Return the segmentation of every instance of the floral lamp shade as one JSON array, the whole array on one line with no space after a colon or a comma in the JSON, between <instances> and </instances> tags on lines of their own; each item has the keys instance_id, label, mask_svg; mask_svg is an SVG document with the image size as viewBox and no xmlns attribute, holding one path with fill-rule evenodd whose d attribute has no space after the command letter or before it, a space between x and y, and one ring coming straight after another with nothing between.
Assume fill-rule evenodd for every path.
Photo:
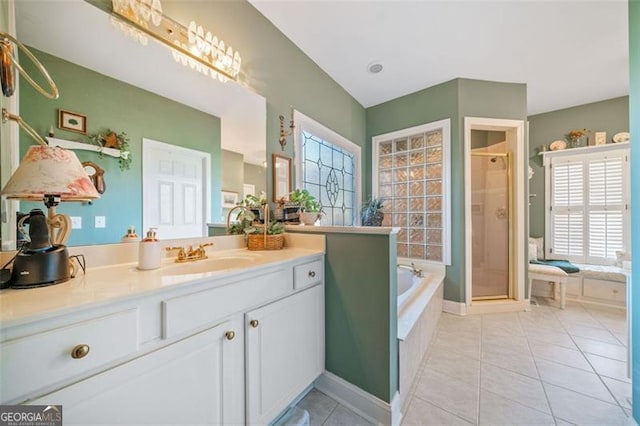
<instances>
[{"instance_id":1,"label":"floral lamp shade","mask_svg":"<svg viewBox=\"0 0 640 426\"><path fill-rule=\"evenodd\" d=\"M55 195L60 197L60 201L81 201L99 198L100 196L74 152L59 147L39 146L31 146L19 166L3 189L1 194L11 199L17 199L39 201L46 195Z\"/></svg>"}]
</instances>

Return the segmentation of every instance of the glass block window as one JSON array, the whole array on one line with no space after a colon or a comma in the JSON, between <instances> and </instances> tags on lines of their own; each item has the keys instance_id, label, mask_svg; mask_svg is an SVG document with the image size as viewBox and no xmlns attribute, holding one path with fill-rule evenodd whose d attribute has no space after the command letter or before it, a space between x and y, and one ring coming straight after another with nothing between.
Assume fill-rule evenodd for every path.
<instances>
[{"instance_id":1,"label":"glass block window","mask_svg":"<svg viewBox=\"0 0 640 426\"><path fill-rule=\"evenodd\" d=\"M302 178L303 188L307 189L321 204L324 212L323 225L338 226L354 225L355 179L354 154L306 131L302 131L302 153L303 157Z\"/></svg>"},{"instance_id":2,"label":"glass block window","mask_svg":"<svg viewBox=\"0 0 640 426\"><path fill-rule=\"evenodd\" d=\"M448 179L449 119L438 122L381 136L374 137L374 152L376 157L374 163L373 178L377 196L384 199L384 216L383 226L401 227L397 240L397 256L449 263L449 192Z\"/></svg>"},{"instance_id":3,"label":"glass block window","mask_svg":"<svg viewBox=\"0 0 640 426\"><path fill-rule=\"evenodd\" d=\"M321 203L324 214L320 222L324 226L352 226L356 224L358 216L357 210L360 204L360 195L359 191L360 181L359 171L360 155L360 147L334 132L311 119L296 111L295 120L298 131L296 135L296 186L307 190Z\"/></svg>"}]
</instances>

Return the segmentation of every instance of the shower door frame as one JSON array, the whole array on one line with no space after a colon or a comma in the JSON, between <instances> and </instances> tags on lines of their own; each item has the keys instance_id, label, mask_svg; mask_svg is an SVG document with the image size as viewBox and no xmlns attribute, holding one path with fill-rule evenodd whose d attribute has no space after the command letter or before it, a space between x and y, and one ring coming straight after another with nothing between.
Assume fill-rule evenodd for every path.
<instances>
[{"instance_id":1,"label":"shower door frame","mask_svg":"<svg viewBox=\"0 0 640 426\"><path fill-rule=\"evenodd\" d=\"M528 149L525 143L525 122L521 120L501 119L478 117L464 117L464 175L465 189L464 193L465 205L464 213L465 219L465 272L464 276L465 288L465 299L459 313L493 312L528 309L528 301L525 297L526 277L526 244L528 240L528 208L525 202L528 198L528 189L526 183L526 179L528 167ZM512 152L512 206L510 214L513 221L511 225L513 235L512 239L511 268L513 290L511 299L479 300L472 301L472 250L471 167L471 129L481 130L505 131L508 136L508 150Z\"/></svg>"},{"instance_id":2,"label":"shower door frame","mask_svg":"<svg viewBox=\"0 0 640 426\"><path fill-rule=\"evenodd\" d=\"M508 286L506 295L484 296L473 297L473 291L471 295L471 301L514 299L514 259L513 252L515 251L514 242L514 218L513 214L514 210L513 165L512 155L511 151L501 153L491 152L474 152L471 149L470 157L500 157L506 159L507 168L507 194L508 216ZM472 280L473 276L472 268L469 272Z\"/></svg>"}]
</instances>

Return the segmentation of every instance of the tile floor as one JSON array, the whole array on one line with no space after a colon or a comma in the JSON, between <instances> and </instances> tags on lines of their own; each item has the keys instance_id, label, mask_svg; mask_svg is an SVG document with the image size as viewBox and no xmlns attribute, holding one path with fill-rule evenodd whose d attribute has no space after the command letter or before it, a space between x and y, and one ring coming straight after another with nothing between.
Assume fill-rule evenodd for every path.
<instances>
[{"instance_id":1,"label":"tile floor","mask_svg":"<svg viewBox=\"0 0 640 426\"><path fill-rule=\"evenodd\" d=\"M621 310L569 302L564 311L548 305L539 297L540 305L532 307L531 312L458 316L443 313L435 336L423 365L408 408L404 414L403 425L555 425L592 425L636 424L630 417L630 383L625 371L627 325L625 313ZM366 420L317 390L313 390L297 406L309 410L311 425L367 425Z\"/></svg>"}]
</instances>

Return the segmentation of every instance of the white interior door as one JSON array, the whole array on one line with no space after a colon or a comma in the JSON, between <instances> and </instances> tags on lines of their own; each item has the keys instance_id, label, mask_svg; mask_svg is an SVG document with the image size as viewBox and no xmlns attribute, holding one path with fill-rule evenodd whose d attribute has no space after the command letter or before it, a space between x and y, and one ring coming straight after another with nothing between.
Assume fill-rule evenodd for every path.
<instances>
[{"instance_id":1,"label":"white interior door","mask_svg":"<svg viewBox=\"0 0 640 426\"><path fill-rule=\"evenodd\" d=\"M206 224L210 217L210 154L203 152L147 139L143 139L143 225L144 231L151 227L157 227L159 238L164 239L207 236Z\"/></svg>"}]
</instances>

